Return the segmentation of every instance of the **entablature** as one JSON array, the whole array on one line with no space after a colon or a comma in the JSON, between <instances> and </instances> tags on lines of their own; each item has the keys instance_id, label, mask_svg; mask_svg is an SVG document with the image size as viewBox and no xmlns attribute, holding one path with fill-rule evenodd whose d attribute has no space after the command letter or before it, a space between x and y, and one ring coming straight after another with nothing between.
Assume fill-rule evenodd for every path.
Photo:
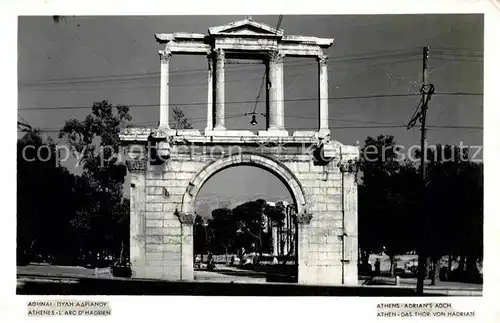
<instances>
[{"instance_id":1,"label":"entablature","mask_svg":"<svg viewBox=\"0 0 500 323\"><path fill-rule=\"evenodd\" d=\"M276 29L268 25L256 22L249 19L244 20L233 22L226 25L209 28L208 35L196 33L187 33L183 32L171 33L158 33L154 35L158 43L165 44L165 50L172 53L191 54L204 54L217 49L240 51L273 51L277 50L288 56L316 56L321 55L323 49L332 46L334 38L322 38L309 36L289 35L285 35L284 29Z\"/></svg>"}]
</instances>

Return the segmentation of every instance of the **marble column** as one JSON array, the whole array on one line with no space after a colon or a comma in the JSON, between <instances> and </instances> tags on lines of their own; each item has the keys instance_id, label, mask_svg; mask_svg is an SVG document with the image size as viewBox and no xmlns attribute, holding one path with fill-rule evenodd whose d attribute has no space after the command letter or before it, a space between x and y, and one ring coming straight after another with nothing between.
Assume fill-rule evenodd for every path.
<instances>
[{"instance_id":1,"label":"marble column","mask_svg":"<svg viewBox=\"0 0 500 323\"><path fill-rule=\"evenodd\" d=\"M322 55L317 57L319 70L319 126L319 133L321 137L326 136L330 134L329 126L328 105L328 68L327 64L328 56L326 55Z\"/></svg>"},{"instance_id":2,"label":"marble column","mask_svg":"<svg viewBox=\"0 0 500 323\"><path fill-rule=\"evenodd\" d=\"M284 55L276 51L272 51L267 54L269 59L268 66L268 88L267 86L269 104L268 119L268 131L279 130L284 130L284 105L283 72L283 61Z\"/></svg>"},{"instance_id":3,"label":"marble column","mask_svg":"<svg viewBox=\"0 0 500 323\"><path fill-rule=\"evenodd\" d=\"M215 102L215 106L216 122L214 130L225 130L225 97L224 74L225 52L221 49L215 49L216 60L215 79L216 82L215 87L216 97Z\"/></svg>"},{"instance_id":4,"label":"marble column","mask_svg":"<svg viewBox=\"0 0 500 323\"><path fill-rule=\"evenodd\" d=\"M159 128L165 129L169 129L169 70L169 66L171 55L171 53L167 51L160 51L161 68L160 85L160 117Z\"/></svg>"},{"instance_id":5,"label":"marble column","mask_svg":"<svg viewBox=\"0 0 500 323\"><path fill-rule=\"evenodd\" d=\"M213 112L214 108L213 103L213 89L214 85L213 80L213 55L211 51L207 53L208 71L208 77L207 110L207 125L205 130L208 131L213 130Z\"/></svg>"},{"instance_id":6,"label":"marble column","mask_svg":"<svg viewBox=\"0 0 500 323\"><path fill-rule=\"evenodd\" d=\"M272 238L273 252L273 256L278 256L279 254L279 248L278 231L278 227L274 225L272 227Z\"/></svg>"}]
</instances>

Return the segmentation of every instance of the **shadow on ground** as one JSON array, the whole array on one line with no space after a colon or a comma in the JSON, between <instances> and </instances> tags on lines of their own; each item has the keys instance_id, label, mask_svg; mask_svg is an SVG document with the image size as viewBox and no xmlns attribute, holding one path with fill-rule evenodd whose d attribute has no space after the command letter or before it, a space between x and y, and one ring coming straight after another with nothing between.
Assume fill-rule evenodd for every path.
<instances>
[{"instance_id":1,"label":"shadow on ground","mask_svg":"<svg viewBox=\"0 0 500 323\"><path fill-rule=\"evenodd\" d=\"M48 279L40 280L22 278L18 277L17 294L22 295L185 295L208 296L365 296L369 297L384 296L399 296L403 297L416 296L414 289L383 287L349 286L322 286L270 283L260 284L184 281L169 281L134 279L78 278L52 281ZM427 294L424 296L445 296L438 294Z\"/></svg>"},{"instance_id":2,"label":"shadow on ground","mask_svg":"<svg viewBox=\"0 0 500 323\"><path fill-rule=\"evenodd\" d=\"M218 269L212 270L202 269L198 269L195 271L206 272L212 272L229 276L245 277L256 278L265 278L267 273L263 272L241 271L237 271L228 269Z\"/></svg>"}]
</instances>

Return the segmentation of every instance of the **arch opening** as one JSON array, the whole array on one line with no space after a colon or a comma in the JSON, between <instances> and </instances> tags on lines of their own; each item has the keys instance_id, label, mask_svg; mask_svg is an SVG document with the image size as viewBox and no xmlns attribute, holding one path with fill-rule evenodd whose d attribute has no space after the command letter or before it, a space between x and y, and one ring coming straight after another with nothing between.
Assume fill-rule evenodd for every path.
<instances>
[{"instance_id":1,"label":"arch opening","mask_svg":"<svg viewBox=\"0 0 500 323\"><path fill-rule=\"evenodd\" d=\"M249 282L259 282L283 280L297 282L298 229L294 214L305 209L305 200L302 188L291 172L283 165L266 157L255 155L246 156L232 156L214 162L203 169L193 178L191 190L185 194L182 208L184 212L192 212L196 218L193 230L193 263L195 280L235 280Z\"/></svg>"},{"instance_id":2,"label":"arch opening","mask_svg":"<svg viewBox=\"0 0 500 323\"><path fill-rule=\"evenodd\" d=\"M253 166L264 169L278 178L287 188L296 207L296 213L303 213L306 209L307 200L301 184L294 174L284 165L280 162L273 159L268 156L258 154L242 153L219 159L211 163L198 172L191 181L183 196L181 208L180 212L187 213L193 213L195 200L200 190L211 177L225 169L237 166Z\"/></svg>"}]
</instances>

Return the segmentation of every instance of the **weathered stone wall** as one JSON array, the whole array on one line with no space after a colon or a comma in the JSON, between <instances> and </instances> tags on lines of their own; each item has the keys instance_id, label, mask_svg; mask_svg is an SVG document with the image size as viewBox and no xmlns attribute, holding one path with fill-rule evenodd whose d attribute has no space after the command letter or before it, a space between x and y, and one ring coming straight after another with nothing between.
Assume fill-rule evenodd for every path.
<instances>
[{"instance_id":1,"label":"weathered stone wall","mask_svg":"<svg viewBox=\"0 0 500 323\"><path fill-rule=\"evenodd\" d=\"M310 154L296 145L269 147L264 152L260 146L248 144L240 146L238 151L230 151L230 145L219 145L219 155L207 144L192 144L188 149L172 144L168 161L157 164L150 162L142 170L133 170L131 186L131 258L135 277L167 279L193 279L193 215L195 198L203 184L215 173L225 168L245 164L254 165L268 170L280 178L290 189L298 208L299 226L298 258L299 266L299 283L312 284L357 284L357 190L353 172L342 172L338 162L342 156L336 156L333 161L323 166L316 165Z\"/></svg>"},{"instance_id":2,"label":"weathered stone wall","mask_svg":"<svg viewBox=\"0 0 500 323\"><path fill-rule=\"evenodd\" d=\"M192 279L193 250L192 245L192 225L188 223L182 224L180 214L183 195L188 187L191 179L195 176L196 172L204 166L203 162L192 161L173 158L172 160L160 165L150 165L146 173L146 257L149 266L156 267L150 275L154 275L161 267L162 278L169 279Z\"/></svg>"}]
</instances>

